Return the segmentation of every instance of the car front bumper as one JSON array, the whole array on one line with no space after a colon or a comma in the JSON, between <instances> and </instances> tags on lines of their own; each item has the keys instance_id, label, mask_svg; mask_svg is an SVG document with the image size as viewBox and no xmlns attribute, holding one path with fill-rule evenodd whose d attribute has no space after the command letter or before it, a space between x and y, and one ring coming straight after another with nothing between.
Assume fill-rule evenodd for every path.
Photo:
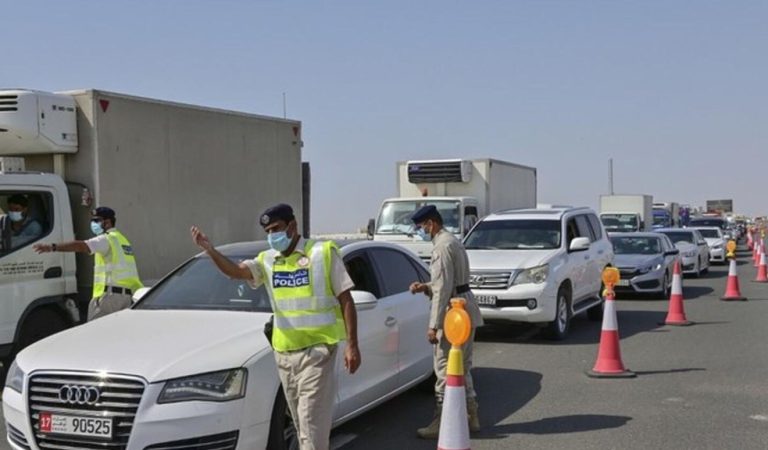
<instances>
[{"instance_id":1,"label":"car front bumper","mask_svg":"<svg viewBox=\"0 0 768 450\"><path fill-rule=\"evenodd\" d=\"M662 292L664 289L663 283L665 272L665 270L659 269L659 270L648 272L649 273L634 276L626 281L627 285L618 284L614 289L618 293L629 293L633 292L638 293L653 293Z\"/></svg>"},{"instance_id":2,"label":"car front bumper","mask_svg":"<svg viewBox=\"0 0 768 450\"><path fill-rule=\"evenodd\" d=\"M726 256L725 258L726 253L725 249L721 248L719 249L710 249L710 259L708 259L712 262L725 262L726 258Z\"/></svg>"},{"instance_id":3,"label":"car front bumper","mask_svg":"<svg viewBox=\"0 0 768 450\"><path fill-rule=\"evenodd\" d=\"M533 284L515 285L506 290L472 289L473 294L478 300L490 297L496 297L495 306L480 303L480 310L484 319L490 321L520 322L527 323L546 323L555 320L557 291L554 283ZM536 305L533 309L526 306L530 300L534 300Z\"/></svg>"},{"instance_id":4,"label":"car front bumper","mask_svg":"<svg viewBox=\"0 0 768 450\"><path fill-rule=\"evenodd\" d=\"M163 384L150 384L146 388L137 412L126 450L143 450L149 446L159 449L186 448L180 441L200 438L202 443L219 435L237 435L236 445L215 447L224 450L245 450L266 448L269 434L269 421L252 424L244 412L244 405L247 398L228 402L183 402L157 405L156 401L162 389ZM24 396L6 387L3 393L3 412L6 424L21 433L28 448L19 444L19 433L14 433L13 439L9 431L8 441L14 450L41 450L34 438Z\"/></svg>"}]
</instances>

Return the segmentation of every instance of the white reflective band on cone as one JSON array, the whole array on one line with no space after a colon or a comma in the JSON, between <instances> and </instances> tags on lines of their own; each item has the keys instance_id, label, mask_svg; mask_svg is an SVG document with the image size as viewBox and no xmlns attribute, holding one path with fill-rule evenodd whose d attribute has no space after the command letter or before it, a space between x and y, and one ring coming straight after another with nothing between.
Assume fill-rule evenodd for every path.
<instances>
[{"instance_id":1,"label":"white reflective band on cone","mask_svg":"<svg viewBox=\"0 0 768 450\"><path fill-rule=\"evenodd\" d=\"M737 264L735 259L732 259L730 263L729 272L729 276L737 276Z\"/></svg>"},{"instance_id":2,"label":"white reflective band on cone","mask_svg":"<svg viewBox=\"0 0 768 450\"><path fill-rule=\"evenodd\" d=\"M605 300L604 305L605 303L604 311L602 329L604 331L616 331L618 330L616 314L615 305L615 300Z\"/></svg>"},{"instance_id":3,"label":"white reflective band on cone","mask_svg":"<svg viewBox=\"0 0 768 450\"><path fill-rule=\"evenodd\" d=\"M671 295L682 295L683 291L682 290L682 278L680 274L676 272L673 276Z\"/></svg>"}]
</instances>

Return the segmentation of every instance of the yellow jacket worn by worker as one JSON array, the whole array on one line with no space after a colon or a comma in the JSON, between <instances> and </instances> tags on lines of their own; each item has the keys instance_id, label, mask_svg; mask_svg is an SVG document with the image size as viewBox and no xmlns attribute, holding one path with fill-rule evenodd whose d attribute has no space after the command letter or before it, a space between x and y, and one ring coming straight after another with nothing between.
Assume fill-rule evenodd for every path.
<instances>
[{"instance_id":1,"label":"yellow jacket worn by worker","mask_svg":"<svg viewBox=\"0 0 768 450\"><path fill-rule=\"evenodd\" d=\"M333 345L346 338L346 330L340 305L333 291L331 277L331 265L332 252L338 250L332 242L315 243L311 241L306 241L303 254L297 251L286 257L273 250L262 252L257 259L263 268L266 287L270 292L274 315L272 342L274 349L279 352L295 351L319 344Z\"/></svg>"},{"instance_id":2,"label":"yellow jacket worn by worker","mask_svg":"<svg viewBox=\"0 0 768 450\"><path fill-rule=\"evenodd\" d=\"M107 286L120 287L134 292L143 286L139 277L131 244L124 235L117 230L113 228L105 232L110 247L108 263L100 252L94 253L94 275L93 298L99 298L104 294Z\"/></svg>"}]
</instances>

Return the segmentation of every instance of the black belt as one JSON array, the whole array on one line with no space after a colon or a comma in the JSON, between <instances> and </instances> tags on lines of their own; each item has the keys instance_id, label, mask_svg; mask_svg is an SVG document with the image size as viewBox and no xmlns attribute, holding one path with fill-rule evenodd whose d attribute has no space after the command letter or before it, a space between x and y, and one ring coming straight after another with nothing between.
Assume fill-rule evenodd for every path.
<instances>
[{"instance_id":1,"label":"black belt","mask_svg":"<svg viewBox=\"0 0 768 450\"><path fill-rule=\"evenodd\" d=\"M111 292L119 294L123 294L132 295L132 290L119 287L117 287L109 286L105 289L109 292Z\"/></svg>"},{"instance_id":2,"label":"black belt","mask_svg":"<svg viewBox=\"0 0 768 450\"><path fill-rule=\"evenodd\" d=\"M457 294L462 294L466 293L470 291L470 288L468 284L464 284L466 285L461 285L456 287L455 289Z\"/></svg>"}]
</instances>

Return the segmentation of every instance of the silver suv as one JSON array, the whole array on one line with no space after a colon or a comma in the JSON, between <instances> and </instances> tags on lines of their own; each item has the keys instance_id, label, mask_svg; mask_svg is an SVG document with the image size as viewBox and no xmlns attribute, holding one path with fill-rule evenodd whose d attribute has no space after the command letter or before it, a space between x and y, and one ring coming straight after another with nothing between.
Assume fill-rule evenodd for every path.
<instances>
[{"instance_id":1,"label":"silver suv","mask_svg":"<svg viewBox=\"0 0 768 450\"><path fill-rule=\"evenodd\" d=\"M601 294L603 269L613 263L613 248L595 212L588 208L551 208L545 209L511 210L492 214L479 221L463 241L469 255L471 274L470 288L480 304L483 317L488 321L536 323L546 327L549 337L556 340L564 339L569 331L570 318L586 310L590 319L598 320L602 317L603 301Z\"/></svg>"}]
</instances>

